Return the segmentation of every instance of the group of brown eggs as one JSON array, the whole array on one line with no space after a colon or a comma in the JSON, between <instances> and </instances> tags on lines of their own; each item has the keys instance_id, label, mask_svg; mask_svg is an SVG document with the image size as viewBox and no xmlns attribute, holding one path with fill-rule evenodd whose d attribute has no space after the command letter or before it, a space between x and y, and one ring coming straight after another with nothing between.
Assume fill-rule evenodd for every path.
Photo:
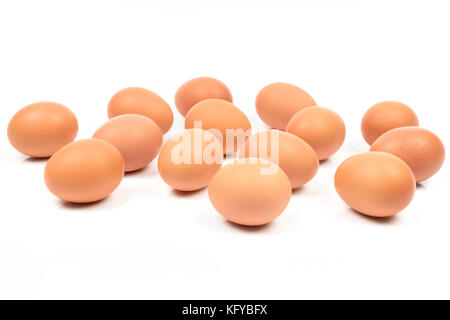
<instances>
[{"instance_id":1,"label":"group of brown eggs","mask_svg":"<svg viewBox=\"0 0 450 320\"><path fill-rule=\"evenodd\" d=\"M273 83L263 88L256 97L256 110L261 119L272 128L252 135L250 122L243 112L234 105L231 93L225 84L214 78L203 77L190 80L179 88L175 96L176 107L185 119L185 131L170 138L163 144L163 136L172 126L173 114L169 105L159 96L150 90L134 87L121 90L112 97L108 106L109 120L94 133L91 139L74 141L78 131L78 122L72 111L60 104L52 102L38 102L24 107L13 116L8 127L8 137L12 145L20 152L31 157L48 158L44 175L46 185L51 192L62 200L78 203L87 203L104 199L118 187L126 172L135 171L144 168L158 155L158 170L163 180L174 189L187 192L201 189L208 186L209 197L215 209L227 219L238 224L252 226L266 224L280 215L288 204L293 190L302 186L314 177L319 167L319 162L333 155L343 144L345 137L345 125L340 116L332 110L317 106L315 100L301 88L288 83ZM413 110L399 102L388 101L375 104L364 115L361 125L363 137L371 147L369 152L354 155L345 160L338 168L335 175L335 188L342 199L356 211L373 217L386 217L396 214L407 206L414 195L416 183L429 178L439 170L445 158L444 146L438 137L428 130L418 127L419 121ZM223 156L239 152L239 159L222 167Z\"/></svg>"}]
</instances>

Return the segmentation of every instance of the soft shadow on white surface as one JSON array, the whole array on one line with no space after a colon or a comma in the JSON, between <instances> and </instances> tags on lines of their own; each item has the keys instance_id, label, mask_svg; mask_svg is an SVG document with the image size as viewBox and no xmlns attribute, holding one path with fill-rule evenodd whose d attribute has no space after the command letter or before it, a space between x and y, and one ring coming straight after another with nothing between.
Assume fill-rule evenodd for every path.
<instances>
[{"instance_id":1,"label":"soft shadow on white surface","mask_svg":"<svg viewBox=\"0 0 450 320\"><path fill-rule=\"evenodd\" d=\"M372 217L361 213L351 208L347 208L344 213L360 221L374 224L385 225L389 225L393 226L399 224L401 219L400 219L398 215L396 215L389 217Z\"/></svg>"},{"instance_id":2,"label":"soft shadow on white surface","mask_svg":"<svg viewBox=\"0 0 450 320\"><path fill-rule=\"evenodd\" d=\"M235 223L229 221L225 221L225 225L226 225L239 231L248 232L252 233L253 232L266 232L273 228L273 222L268 223L263 225L257 226L246 226Z\"/></svg>"},{"instance_id":3,"label":"soft shadow on white surface","mask_svg":"<svg viewBox=\"0 0 450 320\"><path fill-rule=\"evenodd\" d=\"M419 182L417 183L416 184L416 191L418 190L423 191L427 191L428 188L426 186L423 182Z\"/></svg>"},{"instance_id":4,"label":"soft shadow on white surface","mask_svg":"<svg viewBox=\"0 0 450 320\"><path fill-rule=\"evenodd\" d=\"M203 188L198 190L190 191L183 191L172 189L171 191L171 195L181 198L196 198L203 195L207 193L208 188L206 187Z\"/></svg>"},{"instance_id":5,"label":"soft shadow on white surface","mask_svg":"<svg viewBox=\"0 0 450 320\"><path fill-rule=\"evenodd\" d=\"M146 188L125 185L121 185L111 194L107 197L103 199L94 202L86 203L73 203L61 200L59 200L61 208L65 209L81 211L98 211L104 209L113 209L131 203L133 197L147 194Z\"/></svg>"},{"instance_id":6,"label":"soft shadow on white surface","mask_svg":"<svg viewBox=\"0 0 450 320\"><path fill-rule=\"evenodd\" d=\"M25 163L43 163L47 161L48 161L49 157L45 158L38 158L28 157L21 160Z\"/></svg>"}]
</instances>

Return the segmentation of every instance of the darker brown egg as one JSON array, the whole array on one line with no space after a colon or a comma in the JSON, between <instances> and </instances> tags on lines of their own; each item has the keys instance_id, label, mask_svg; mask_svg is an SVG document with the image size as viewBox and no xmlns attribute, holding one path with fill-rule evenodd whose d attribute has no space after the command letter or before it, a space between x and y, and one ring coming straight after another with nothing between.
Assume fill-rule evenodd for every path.
<instances>
[{"instance_id":1,"label":"darker brown egg","mask_svg":"<svg viewBox=\"0 0 450 320\"><path fill-rule=\"evenodd\" d=\"M78 131L78 123L76 118L72 111L66 107L60 104L52 102L37 102L24 107L15 114L8 125L8 137L10 142L13 147L23 154L33 157L40 158L49 157L55 153L58 149L74 140Z\"/></svg>"},{"instance_id":2,"label":"darker brown egg","mask_svg":"<svg viewBox=\"0 0 450 320\"><path fill-rule=\"evenodd\" d=\"M124 175L125 166L121 153L111 144L105 141L98 139L84 139L67 145L56 152L48 161L46 165L44 174L45 182L49 190L55 195L63 200L76 203L85 203L97 201L106 197L115 190L120 183Z\"/></svg>"},{"instance_id":3,"label":"darker brown egg","mask_svg":"<svg viewBox=\"0 0 450 320\"><path fill-rule=\"evenodd\" d=\"M335 188L340 197L353 209L363 214L375 217L388 217L398 213L408 205L414 196L416 185L413 173L406 163L396 156L382 152L368 152L354 155L342 162L336 171L335 176Z\"/></svg>"},{"instance_id":4,"label":"darker brown egg","mask_svg":"<svg viewBox=\"0 0 450 320\"><path fill-rule=\"evenodd\" d=\"M220 81L216 79L208 77L200 77L188 81L181 86L177 91L175 97L175 103L178 110L183 117L184 117L194 105L204 100L211 99L221 99L232 103L233 99L230 91L226 85Z\"/></svg>"},{"instance_id":5,"label":"darker brown egg","mask_svg":"<svg viewBox=\"0 0 450 320\"><path fill-rule=\"evenodd\" d=\"M401 127L389 131L380 136L372 145L370 150L387 152L395 155L407 163L413 172L417 182L423 181L429 178L439 171L445 159L445 149L443 144L439 138L435 134L428 130L417 127Z\"/></svg>"}]
</instances>

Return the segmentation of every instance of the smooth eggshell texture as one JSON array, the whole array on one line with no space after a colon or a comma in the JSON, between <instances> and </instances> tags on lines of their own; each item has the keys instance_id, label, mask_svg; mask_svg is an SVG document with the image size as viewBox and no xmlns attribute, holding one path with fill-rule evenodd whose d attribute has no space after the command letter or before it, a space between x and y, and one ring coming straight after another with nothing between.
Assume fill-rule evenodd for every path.
<instances>
[{"instance_id":1,"label":"smooth eggshell texture","mask_svg":"<svg viewBox=\"0 0 450 320\"><path fill-rule=\"evenodd\" d=\"M130 87L118 91L111 99L108 106L108 116L111 118L124 114L138 114L146 116L156 122L164 134L171 128L173 121L173 114L169 105L157 94L147 89L136 87Z\"/></svg>"},{"instance_id":2,"label":"smooth eggshell texture","mask_svg":"<svg viewBox=\"0 0 450 320\"><path fill-rule=\"evenodd\" d=\"M434 175L441 167L445 158L445 149L443 143L435 134L428 130L417 127L401 127L389 131L381 135L371 146L371 151L380 151L390 153L399 157L408 164L415 176L417 182L423 181Z\"/></svg>"},{"instance_id":3,"label":"smooth eggshell texture","mask_svg":"<svg viewBox=\"0 0 450 320\"><path fill-rule=\"evenodd\" d=\"M245 158L254 157L267 159L277 164L285 172L289 179L293 189L300 187L312 179L317 172L319 165L319 161L314 149L304 141L296 136L286 132L272 129L256 133L248 138L244 146L240 150L239 158Z\"/></svg>"},{"instance_id":4,"label":"smooth eggshell texture","mask_svg":"<svg viewBox=\"0 0 450 320\"><path fill-rule=\"evenodd\" d=\"M236 161L223 167L212 179L208 189L209 198L215 209L228 220L238 224L249 226L255 226L267 224L279 216L284 210L288 204L291 196L291 185L287 176L277 165L265 159L248 158Z\"/></svg>"},{"instance_id":5,"label":"smooth eggshell texture","mask_svg":"<svg viewBox=\"0 0 450 320\"><path fill-rule=\"evenodd\" d=\"M255 102L256 110L260 118L268 125L273 128L285 130L289 121L295 113L307 107L316 106L316 103L312 97L304 90L294 85L286 83L272 83L263 88L258 94Z\"/></svg>"},{"instance_id":6,"label":"smooth eggshell texture","mask_svg":"<svg viewBox=\"0 0 450 320\"><path fill-rule=\"evenodd\" d=\"M217 79L206 77L200 77L188 81L181 86L177 91L175 97L175 103L177 108L182 116L185 117L189 110L197 103L209 99L222 99L232 103L233 101L231 92L226 85Z\"/></svg>"},{"instance_id":7,"label":"smooth eggshell texture","mask_svg":"<svg viewBox=\"0 0 450 320\"><path fill-rule=\"evenodd\" d=\"M288 132L293 134L302 139L314 149L318 156L319 160L323 160L329 157L339 150L344 141L346 133L345 124L339 115L333 111L329 109L321 107L310 107L302 110L295 114L289 122L286 129Z\"/></svg>"},{"instance_id":8,"label":"smooth eggshell texture","mask_svg":"<svg viewBox=\"0 0 450 320\"><path fill-rule=\"evenodd\" d=\"M46 185L51 192L58 197L63 200L76 203L87 203L97 201L106 197L114 191L120 183L124 175L124 162L121 154L118 149L108 142L98 139L87 139L74 142L65 146L59 150L49 159L45 168L44 176Z\"/></svg>"},{"instance_id":9,"label":"smooth eggshell texture","mask_svg":"<svg viewBox=\"0 0 450 320\"><path fill-rule=\"evenodd\" d=\"M353 209L363 214L375 217L388 217L398 213L408 205L414 196L416 185L413 173L405 162L393 155L382 152L366 152L349 157L339 166L335 174L335 188L340 197Z\"/></svg>"},{"instance_id":10,"label":"smooth eggshell texture","mask_svg":"<svg viewBox=\"0 0 450 320\"><path fill-rule=\"evenodd\" d=\"M394 128L408 126L418 126L419 124L418 118L412 109L406 105L402 103L394 101L386 101L375 104L367 110L363 117L361 124L361 131L366 142L370 145L382 134Z\"/></svg>"},{"instance_id":11,"label":"smooth eggshell texture","mask_svg":"<svg viewBox=\"0 0 450 320\"><path fill-rule=\"evenodd\" d=\"M158 160L158 168L161 178L170 186L175 190L184 191L192 191L201 189L208 185L214 174L221 168L223 159L223 153L221 144L214 135L206 131L198 129L189 129L178 134L166 141L161 150Z\"/></svg>"},{"instance_id":12,"label":"smooth eggshell texture","mask_svg":"<svg viewBox=\"0 0 450 320\"><path fill-rule=\"evenodd\" d=\"M59 148L75 140L78 130L78 123L76 118L70 109L60 104L52 102L37 102L24 107L15 114L8 125L8 138L13 147L21 153L32 157L41 158L49 157L55 153Z\"/></svg>"},{"instance_id":13,"label":"smooth eggshell texture","mask_svg":"<svg viewBox=\"0 0 450 320\"><path fill-rule=\"evenodd\" d=\"M125 114L111 119L102 126L94 133L93 137L104 140L114 145L121 153L125 162L125 171L134 171L146 167L157 155L161 147L163 140L163 135L160 128L154 121L147 117L135 114Z\"/></svg>"},{"instance_id":14,"label":"smooth eggshell texture","mask_svg":"<svg viewBox=\"0 0 450 320\"><path fill-rule=\"evenodd\" d=\"M244 113L230 102L219 99L209 99L196 104L188 113L185 120L185 129L195 128L196 122L202 124L200 129L209 130L215 134L224 147L224 153L228 154L237 151L240 144L245 142L245 138L249 136L251 132L251 125L248 119ZM237 135L229 134L227 136L227 130L232 129Z\"/></svg>"}]
</instances>

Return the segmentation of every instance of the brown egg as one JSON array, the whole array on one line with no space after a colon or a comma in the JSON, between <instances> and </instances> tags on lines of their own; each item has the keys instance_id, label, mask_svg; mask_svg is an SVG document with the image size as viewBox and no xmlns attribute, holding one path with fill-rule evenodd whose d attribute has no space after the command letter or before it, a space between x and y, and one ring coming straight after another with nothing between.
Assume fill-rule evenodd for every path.
<instances>
[{"instance_id":1,"label":"brown egg","mask_svg":"<svg viewBox=\"0 0 450 320\"><path fill-rule=\"evenodd\" d=\"M335 174L335 188L340 197L353 209L363 214L375 217L387 217L396 214L405 208L411 201L415 192L416 186L414 176L407 164L399 158L393 155L382 152L366 152L349 157L339 166Z\"/></svg>"},{"instance_id":2,"label":"brown egg","mask_svg":"<svg viewBox=\"0 0 450 320\"><path fill-rule=\"evenodd\" d=\"M111 99L108 106L108 116L111 118L124 114L138 114L146 116L156 122L164 134L171 128L173 121L173 114L170 107L162 98L152 91L143 88L131 87L118 91Z\"/></svg>"},{"instance_id":3,"label":"brown egg","mask_svg":"<svg viewBox=\"0 0 450 320\"><path fill-rule=\"evenodd\" d=\"M134 171L146 167L157 155L162 145L163 137L161 130L157 124L149 118L141 115L133 114L125 114L111 119L102 126L94 133L93 137L104 140L114 145L121 153L125 162L125 171Z\"/></svg>"},{"instance_id":4,"label":"brown egg","mask_svg":"<svg viewBox=\"0 0 450 320\"><path fill-rule=\"evenodd\" d=\"M403 103L392 101L387 101L378 103L371 107L364 115L361 124L361 128L363 137L370 146L379 136L388 131L395 128L407 126L418 126L419 122L417 117L413 110Z\"/></svg>"},{"instance_id":5,"label":"brown egg","mask_svg":"<svg viewBox=\"0 0 450 320\"><path fill-rule=\"evenodd\" d=\"M246 138L251 134L251 125L248 119L244 113L230 102L218 99L208 99L197 104L187 113L185 121L185 128L187 129L196 127L197 128L210 131L211 133L215 134L224 147L224 153L228 154L237 151L238 147L244 143Z\"/></svg>"},{"instance_id":6,"label":"brown egg","mask_svg":"<svg viewBox=\"0 0 450 320\"><path fill-rule=\"evenodd\" d=\"M307 107L316 106L316 103L310 95L302 89L294 85L286 83L272 83L263 88L257 95L255 104L258 115L266 124L273 128L285 130L289 121L295 113Z\"/></svg>"},{"instance_id":7,"label":"brown egg","mask_svg":"<svg viewBox=\"0 0 450 320\"><path fill-rule=\"evenodd\" d=\"M124 174L124 161L119 151L111 144L105 141L97 139L87 139L74 142L65 146L59 150L49 159L45 168L44 176L46 185L51 192L58 197L63 200L76 203L87 203L97 201L106 197L114 191L120 183Z\"/></svg>"},{"instance_id":8,"label":"brown egg","mask_svg":"<svg viewBox=\"0 0 450 320\"><path fill-rule=\"evenodd\" d=\"M231 93L227 86L217 79L206 77L200 77L188 81L181 86L177 91L175 97L175 103L177 108L182 116L185 117L189 110L196 104L204 100L211 99L222 99L232 103L233 101Z\"/></svg>"},{"instance_id":9,"label":"brown egg","mask_svg":"<svg viewBox=\"0 0 450 320\"><path fill-rule=\"evenodd\" d=\"M287 176L277 165L265 159L248 158L236 161L223 167L212 179L208 189L209 197L215 209L228 220L238 224L249 226L255 226L267 224L279 216L284 210L288 204L291 196L291 185Z\"/></svg>"},{"instance_id":10,"label":"brown egg","mask_svg":"<svg viewBox=\"0 0 450 320\"><path fill-rule=\"evenodd\" d=\"M295 114L289 122L286 129L288 132L293 134L302 139L314 149L318 156L319 160L323 160L329 157L339 150L343 143L345 138L346 131L344 122L338 114L329 109L321 107L310 107L302 110Z\"/></svg>"},{"instance_id":11,"label":"brown egg","mask_svg":"<svg viewBox=\"0 0 450 320\"><path fill-rule=\"evenodd\" d=\"M312 179L317 172L319 164L318 158L314 150L306 142L294 135L289 133L272 129L265 131L256 133L247 139L245 144L240 151L240 158L245 158L254 157L267 159L277 164L285 172L289 179L293 189L300 187Z\"/></svg>"},{"instance_id":12,"label":"brown egg","mask_svg":"<svg viewBox=\"0 0 450 320\"><path fill-rule=\"evenodd\" d=\"M78 131L78 123L76 118L70 109L60 104L52 102L37 102L24 107L15 114L9 123L8 128L8 137L12 146L21 153L32 157L41 158L49 157L64 145L74 141Z\"/></svg>"},{"instance_id":13,"label":"brown egg","mask_svg":"<svg viewBox=\"0 0 450 320\"><path fill-rule=\"evenodd\" d=\"M223 159L223 151L220 143L214 135L206 131L198 129L190 129L182 132L169 139L162 147L158 160L158 167L161 178L170 186L175 190L184 191L192 191L201 189L208 185L214 174L221 168Z\"/></svg>"},{"instance_id":14,"label":"brown egg","mask_svg":"<svg viewBox=\"0 0 450 320\"><path fill-rule=\"evenodd\" d=\"M390 153L396 155L408 164L415 176L417 182L423 181L434 175L441 167L445 158L445 151L443 143L435 134L428 130L417 127L402 127L388 131L380 136L371 146L371 151L380 151Z\"/></svg>"}]
</instances>

